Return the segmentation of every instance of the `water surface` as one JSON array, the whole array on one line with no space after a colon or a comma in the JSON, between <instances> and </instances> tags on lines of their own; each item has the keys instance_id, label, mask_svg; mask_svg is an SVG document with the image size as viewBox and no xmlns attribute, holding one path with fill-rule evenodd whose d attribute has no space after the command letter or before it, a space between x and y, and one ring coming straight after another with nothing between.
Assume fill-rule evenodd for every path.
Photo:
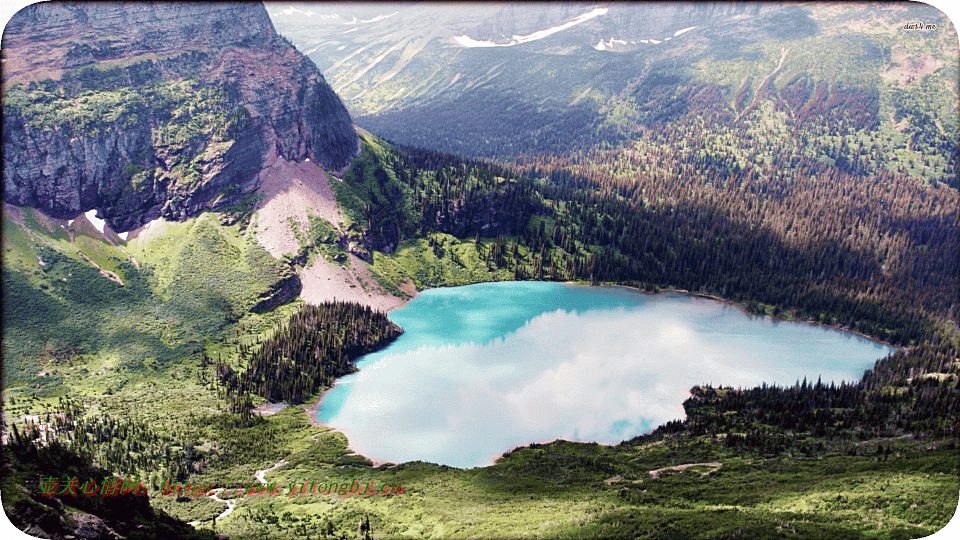
<instances>
[{"instance_id":1,"label":"water surface","mask_svg":"<svg viewBox=\"0 0 960 540\"><path fill-rule=\"evenodd\" d=\"M754 386L764 382L785 385L804 379L824 382L860 379L864 370L893 349L852 334L810 324L783 322L747 315L738 309L712 300L671 293L648 295L628 290L533 282L506 282L428 290L388 316L406 332L386 349L358 360L360 372L341 378L322 400L319 417L325 424L345 430L355 450L372 458L396 462L420 460L460 467L485 466L513 446L559 438L613 444L647 432L672 419L685 418L682 404L694 384Z\"/></svg>"}]
</instances>

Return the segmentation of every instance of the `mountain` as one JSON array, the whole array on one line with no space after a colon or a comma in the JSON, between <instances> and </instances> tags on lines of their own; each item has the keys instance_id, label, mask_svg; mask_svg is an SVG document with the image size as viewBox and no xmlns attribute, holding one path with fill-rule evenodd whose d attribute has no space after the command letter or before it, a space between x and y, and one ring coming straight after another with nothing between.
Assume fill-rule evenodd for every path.
<instances>
[{"instance_id":1,"label":"mountain","mask_svg":"<svg viewBox=\"0 0 960 540\"><path fill-rule=\"evenodd\" d=\"M18 12L3 31L3 87L5 92L3 130L4 201L38 208L56 218L71 218L93 208L116 231L129 231L157 217L180 220L208 208L225 208L256 188L261 170L277 157L298 162L309 158L326 168L341 169L356 155L358 144L349 114L313 63L278 35L261 4L173 3L158 9L153 4L77 3L36 3Z\"/></svg>"},{"instance_id":2,"label":"mountain","mask_svg":"<svg viewBox=\"0 0 960 540\"><path fill-rule=\"evenodd\" d=\"M776 11L772 4L702 2L666 4L603 4L573 3L511 4L466 4L453 9L421 4L311 4L267 3L268 11L281 33L295 41L327 74L337 92L347 100L354 114L365 115L444 95L450 99L472 88L533 86L532 92L557 91L566 79L578 80L580 70L594 71L598 66L586 66L585 58L594 63L599 56L584 57L582 49L629 51L650 48L652 39L669 41L675 32L683 33L699 25L715 26ZM567 66L562 72L541 71L541 62ZM507 60L521 61L519 66L504 65Z\"/></svg>"},{"instance_id":3,"label":"mountain","mask_svg":"<svg viewBox=\"0 0 960 540\"><path fill-rule=\"evenodd\" d=\"M364 234L341 213L330 177L348 167L359 153L360 141L347 111L312 62L276 33L262 4L41 3L22 9L11 21L4 33L4 185L3 194L4 364L7 386L55 387L63 373L42 368L38 356L46 345L97 357L109 369L151 370L199 353L201 342L246 316L272 313L299 297L315 305L334 298L392 307L402 300L383 293L364 268Z\"/></svg>"},{"instance_id":4,"label":"mountain","mask_svg":"<svg viewBox=\"0 0 960 540\"><path fill-rule=\"evenodd\" d=\"M638 3L484 4L449 10L425 4L267 4L277 29L311 57L344 100L359 126L393 142L470 156L513 160L522 155L562 155L598 147L617 147L645 137L645 130L681 130L686 119L709 118L711 127L738 154L749 155L757 137L775 137L813 159L857 170L862 143L890 170L953 184L960 129L956 113L958 40L954 25L937 9L922 4L750 3L708 2L660 4ZM862 166L865 173L876 173L876 162ZM921 20L927 30L908 28ZM848 129L847 143L836 137Z\"/></svg>"}]
</instances>

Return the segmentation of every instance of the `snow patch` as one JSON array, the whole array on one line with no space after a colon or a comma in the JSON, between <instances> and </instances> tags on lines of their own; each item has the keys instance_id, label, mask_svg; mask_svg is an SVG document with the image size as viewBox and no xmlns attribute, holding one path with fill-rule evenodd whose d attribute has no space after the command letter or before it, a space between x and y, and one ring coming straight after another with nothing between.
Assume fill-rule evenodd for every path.
<instances>
[{"instance_id":1,"label":"snow patch","mask_svg":"<svg viewBox=\"0 0 960 540\"><path fill-rule=\"evenodd\" d=\"M627 40L621 40L612 38L607 42L601 40L598 44L594 46L595 49L600 50L605 50L609 48L613 49L615 44L620 44L627 45Z\"/></svg>"},{"instance_id":2,"label":"snow patch","mask_svg":"<svg viewBox=\"0 0 960 540\"><path fill-rule=\"evenodd\" d=\"M608 8L595 8L595 9L558 26L543 30L524 36L514 35L509 43L505 44L497 44L491 40L480 41L465 35L453 37L456 42L465 47L499 47L512 46L545 38L553 34L584 22L608 12Z\"/></svg>"},{"instance_id":3,"label":"snow patch","mask_svg":"<svg viewBox=\"0 0 960 540\"><path fill-rule=\"evenodd\" d=\"M291 15L294 13L300 13L307 16L307 17L311 17L315 12L311 11L302 11L297 9L292 6L290 6L280 11L286 15Z\"/></svg>"},{"instance_id":4,"label":"snow patch","mask_svg":"<svg viewBox=\"0 0 960 540\"><path fill-rule=\"evenodd\" d=\"M453 38L456 42L465 47L485 47L508 46L515 44L512 40L510 44L498 45L491 40L477 41L465 35L461 36L457 36Z\"/></svg>"},{"instance_id":5,"label":"snow patch","mask_svg":"<svg viewBox=\"0 0 960 540\"><path fill-rule=\"evenodd\" d=\"M129 235L129 231L124 231L126 232L118 233L118 235L125 243L127 240Z\"/></svg>"},{"instance_id":6,"label":"snow patch","mask_svg":"<svg viewBox=\"0 0 960 540\"><path fill-rule=\"evenodd\" d=\"M559 26L533 33L526 36L513 36L520 43L541 39L563 30L579 24L608 12L608 8L596 8L591 12L581 15L570 21Z\"/></svg>"},{"instance_id":7,"label":"snow patch","mask_svg":"<svg viewBox=\"0 0 960 540\"><path fill-rule=\"evenodd\" d=\"M85 215L87 218L102 235L104 232L105 221L100 219L96 218L96 211L97 210L93 209L86 212Z\"/></svg>"},{"instance_id":8,"label":"snow patch","mask_svg":"<svg viewBox=\"0 0 960 540\"><path fill-rule=\"evenodd\" d=\"M361 20L358 22L363 23L370 23L379 21L391 17L400 12L395 12L388 15L379 15L371 19L367 20Z\"/></svg>"},{"instance_id":9,"label":"snow patch","mask_svg":"<svg viewBox=\"0 0 960 540\"><path fill-rule=\"evenodd\" d=\"M697 28L699 26L692 26L677 31L671 36L666 37L661 40L658 40L650 38L637 41L629 41L630 44L642 43L645 44L659 44ZM627 41L612 38L608 41L601 40L598 44L593 46L597 50L604 50L613 49L615 44L627 44Z\"/></svg>"}]
</instances>

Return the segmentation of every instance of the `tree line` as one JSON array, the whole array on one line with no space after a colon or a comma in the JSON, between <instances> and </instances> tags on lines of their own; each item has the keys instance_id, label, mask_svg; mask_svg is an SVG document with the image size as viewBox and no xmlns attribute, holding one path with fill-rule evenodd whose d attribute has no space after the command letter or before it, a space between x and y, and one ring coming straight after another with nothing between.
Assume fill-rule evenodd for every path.
<instances>
[{"instance_id":1,"label":"tree line","mask_svg":"<svg viewBox=\"0 0 960 540\"><path fill-rule=\"evenodd\" d=\"M476 242L491 267L513 269L516 279L575 280L628 284L644 289L675 288L713 295L748 304L758 313L788 315L853 329L902 346L931 338L939 321L956 319L960 305L956 298L958 266L957 191L945 186L925 186L899 174L883 173L871 181L806 158L798 159L796 169L778 169L777 164L739 169L732 156L701 156L694 147L671 154L671 136L652 132L645 152L602 152L527 162L520 169L411 148L398 149L379 165L390 170L389 180L403 186L392 191L407 194L369 206L370 215L389 216L378 208L384 205L407 206L417 218L411 226L394 223L387 227L409 240L436 230ZM364 233L372 237L385 228L382 222ZM489 249L479 238L494 239Z\"/></svg>"},{"instance_id":2,"label":"tree line","mask_svg":"<svg viewBox=\"0 0 960 540\"><path fill-rule=\"evenodd\" d=\"M329 386L335 378L355 370L352 361L361 356L382 348L401 334L402 330L388 319L385 314L353 302L340 302L334 301L315 306L305 305L267 338L251 344L239 343L241 371L235 371L229 363L218 358L214 363L217 378L221 382L220 395L229 401L232 412L249 414L252 403L250 394L259 395L271 401L299 404L312 395L322 386ZM204 353L202 368L212 360Z\"/></svg>"}]
</instances>

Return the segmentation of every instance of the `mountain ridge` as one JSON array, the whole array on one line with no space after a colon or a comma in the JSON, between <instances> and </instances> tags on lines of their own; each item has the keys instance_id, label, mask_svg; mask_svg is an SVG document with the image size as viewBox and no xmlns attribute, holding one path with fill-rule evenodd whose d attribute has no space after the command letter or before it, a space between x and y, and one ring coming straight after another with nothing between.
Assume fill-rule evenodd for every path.
<instances>
[{"instance_id":1,"label":"mountain ridge","mask_svg":"<svg viewBox=\"0 0 960 540\"><path fill-rule=\"evenodd\" d=\"M681 130L684 117L710 116L711 129L734 141L737 155L748 157L754 145L744 134L776 137L796 146L796 152L838 167L876 174L878 160L888 169L954 185L958 124L956 109L957 37L954 25L939 10L917 3L866 5L817 3L719 3L685 5L601 4L499 5L473 6L463 15L420 7L394 8L372 4L363 5L365 17L351 24L352 4L323 4L311 17L274 3L267 6L278 30L296 43L321 67L361 126L390 142L468 156L520 162L525 155L559 155L643 139L645 129ZM859 144L878 154L864 165ZM926 30L904 29L923 20ZM527 24L514 23L522 15Z\"/></svg>"},{"instance_id":2,"label":"mountain ridge","mask_svg":"<svg viewBox=\"0 0 960 540\"><path fill-rule=\"evenodd\" d=\"M359 150L350 115L314 65L276 32L262 4L175 4L163 11L141 4L49 3L31 5L14 16L4 34L4 199L11 203L36 207L55 217L70 218L95 207L117 233L130 230L158 217L180 220L206 209L227 207L255 189L265 163L278 156L298 162L309 158L332 170L345 167Z\"/></svg>"}]
</instances>

